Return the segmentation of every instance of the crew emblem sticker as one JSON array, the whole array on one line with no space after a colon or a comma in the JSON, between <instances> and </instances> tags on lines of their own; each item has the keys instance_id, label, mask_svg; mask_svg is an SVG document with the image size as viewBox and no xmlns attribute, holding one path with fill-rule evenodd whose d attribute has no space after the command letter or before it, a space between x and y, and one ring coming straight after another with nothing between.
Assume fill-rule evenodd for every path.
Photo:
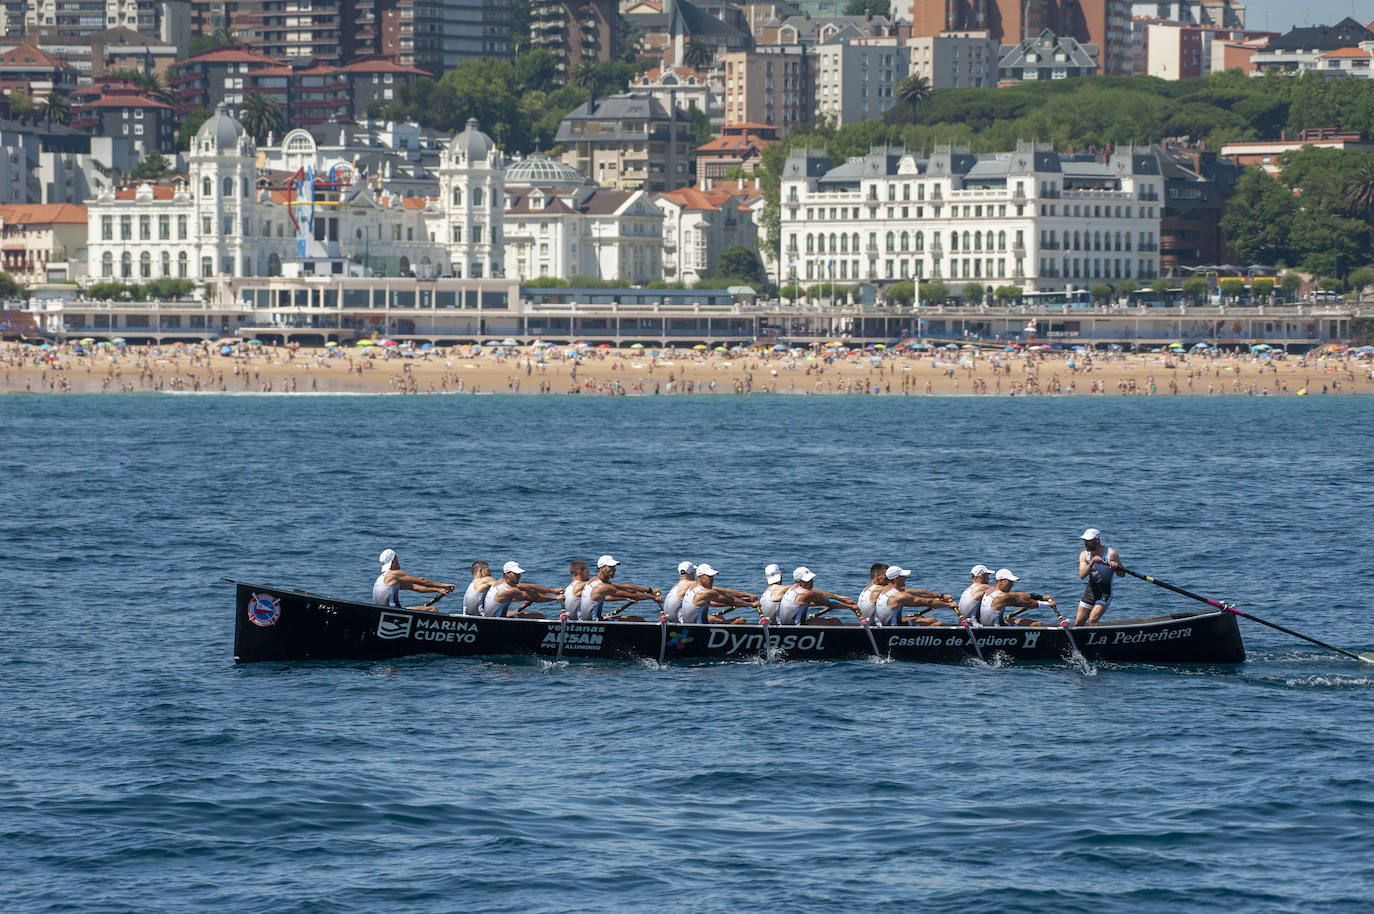
<instances>
[{"instance_id":1,"label":"crew emblem sticker","mask_svg":"<svg viewBox=\"0 0 1374 914\"><path fill-rule=\"evenodd\" d=\"M266 627L274 625L279 619L281 612L281 605L279 599L269 594L258 594L254 593L247 606L247 613L251 622L260 627Z\"/></svg>"},{"instance_id":2,"label":"crew emblem sticker","mask_svg":"<svg viewBox=\"0 0 1374 914\"><path fill-rule=\"evenodd\" d=\"M413 616L395 613L381 612L376 635L382 639L391 640L404 638L410 635Z\"/></svg>"}]
</instances>

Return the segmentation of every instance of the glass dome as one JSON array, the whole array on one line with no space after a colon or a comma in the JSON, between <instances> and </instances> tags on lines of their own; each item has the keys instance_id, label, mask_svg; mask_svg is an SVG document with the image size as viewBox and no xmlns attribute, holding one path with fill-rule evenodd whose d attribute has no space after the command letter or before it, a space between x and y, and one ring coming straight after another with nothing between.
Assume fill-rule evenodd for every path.
<instances>
[{"instance_id":1,"label":"glass dome","mask_svg":"<svg viewBox=\"0 0 1374 914\"><path fill-rule=\"evenodd\" d=\"M510 164L506 170L505 177L505 185L556 186L576 187L586 185L588 180L577 170L550 157L542 155L532 155L524 159Z\"/></svg>"}]
</instances>

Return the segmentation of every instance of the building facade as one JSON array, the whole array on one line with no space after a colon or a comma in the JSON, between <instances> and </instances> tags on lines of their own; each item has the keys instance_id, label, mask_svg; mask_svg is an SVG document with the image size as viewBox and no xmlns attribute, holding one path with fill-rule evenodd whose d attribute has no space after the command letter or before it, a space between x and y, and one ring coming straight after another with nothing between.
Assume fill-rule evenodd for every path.
<instances>
[{"instance_id":1,"label":"building facade","mask_svg":"<svg viewBox=\"0 0 1374 914\"><path fill-rule=\"evenodd\" d=\"M172 152L176 124L171 106L149 94L138 86L123 80L103 80L76 93L70 123L73 128L99 136L122 137L128 140L133 155L140 158L151 152Z\"/></svg>"},{"instance_id":2,"label":"building facade","mask_svg":"<svg viewBox=\"0 0 1374 914\"><path fill-rule=\"evenodd\" d=\"M1064 155L1026 142L1012 152L977 156L957 147L939 147L927 159L894 150L878 151L834 167L822 154L804 152L788 157L781 185L782 280L809 283L823 281L883 283L906 280L937 280L952 284L1014 285L1026 291L1064 290L1130 279L1144 283L1158 275L1160 222L1163 187L1158 160L1143 150L1118 151L1106 158Z\"/></svg>"},{"instance_id":3,"label":"building facade","mask_svg":"<svg viewBox=\"0 0 1374 914\"><path fill-rule=\"evenodd\" d=\"M998 85L1004 85L1043 80L1052 80L1090 76L1098 71L1098 46L1090 44L1085 45L1068 36L1057 36L1047 31L1014 45L1004 45L999 49L998 72Z\"/></svg>"},{"instance_id":4,"label":"building facade","mask_svg":"<svg viewBox=\"0 0 1374 914\"><path fill-rule=\"evenodd\" d=\"M560 160L602 186L629 190L638 189L659 192L694 182L692 150L694 142L689 120L671 107L666 108L651 95L630 93L602 98L593 97L572 111L560 123L555 140L568 148Z\"/></svg>"},{"instance_id":5,"label":"building facade","mask_svg":"<svg viewBox=\"0 0 1374 914\"><path fill-rule=\"evenodd\" d=\"M1073 38L1081 44L1094 44L1098 47L1100 72L1111 75L1130 73L1131 62L1131 0L1046 0L1034 3L1023 3L1018 0L912 0L909 9L913 37L933 36L947 31L988 30L992 39L1000 45L1014 45L1048 30L1057 35Z\"/></svg>"},{"instance_id":6,"label":"building facade","mask_svg":"<svg viewBox=\"0 0 1374 914\"><path fill-rule=\"evenodd\" d=\"M997 62L998 46L986 29L972 31L943 32L937 35L913 37L907 41L910 58L910 75L924 77L932 89L949 88L991 87L997 84Z\"/></svg>"},{"instance_id":7,"label":"building facade","mask_svg":"<svg viewBox=\"0 0 1374 914\"><path fill-rule=\"evenodd\" d=\"M809 122L816 109L812 69L813 59L802 44L764 46L751 51L730 52L723 55L724 83L724 124L761 123L776 127L785 135L798 125Z\"/></svg>"},{"instance_id":8,"label":"building facade","mask_svg":"<svg viewBox=\"0 0 1374 914\"><path fill-rule=\"evenodd\" d=\"M565 83L582 63L607 61L616 58L620 40L620 13L618 3L613 0L534 0L530 5L530 42L532 47L545 49L554 55L559 76Z\"/></svg>"},{"instance_id":9,"label":"building facade","mask_svg":"<svg viewBox=\"0 0 1374 914\"><path fill-rule=\"evenodd\" d=\"M757 217L762 205L762 193L755 187L741 188L721 182L716 189L703 191L692 186L655 196L653 203L662 214L662 276L666 281L693 284L704 278L719 265L720 255L727 249L737 246L756 247L758 242Z\"/></svg>"},{"instance_id":10,"label":"building facade","mask_svg":"<svg viewBox=\"0 0 1374 914\"><path fill-rule=\"evenodd\" d=\"M817 122L823 119L837 127L880 118L893 106L896 83L908 76L911 68L909 48L900 44L896 37L861 37L832 40L812 48L812 67L815 102L814 116Z\"/></svg>"},{"instance_id":11,"label":"building facade","mask_svg":"<svg viewBox=\"0 0 1374 914\"><path fill-rule=\"evenodd\" d=\"M0 268L24 285L69 280L73 266L84 265L87 231L87 214L84 206L69 204L34 205L0 205Z\"/></svg>"}]
</instances>

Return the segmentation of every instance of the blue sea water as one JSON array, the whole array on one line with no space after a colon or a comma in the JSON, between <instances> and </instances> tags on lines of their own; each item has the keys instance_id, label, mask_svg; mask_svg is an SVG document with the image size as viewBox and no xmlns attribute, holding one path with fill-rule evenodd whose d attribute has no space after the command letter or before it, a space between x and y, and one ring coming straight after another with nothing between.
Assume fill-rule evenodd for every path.
<instances>
[{"instance_id":1,"label":"blue sea water","mask_svg":"<svg viewBox=\"0 0 1374 914\"><path fill-rule=\"evenodd\" d=\"M369 591L381 549L395 547L408 570L464 584L472 559L518 559L535 582L562 585L568 560L615 553L623 580L666 587L680 558L711 561L726 585L757 590L765 563L811 566L824 589L857 594L871 561L901 561L917 585L958 591L973 562L1014 568L1026 587L1075 603L1077 534L1098 525L1128 565L1357 651L1374 647L1368 583L1374 399L1125 399L332 397L139 395L127 397L0 397L0 587L7 609L0 658L0 911L153 912L1126 911L1369 912L1374 884L1374 669L1243 621L1250 659L1240 667L1203 669L1061 664L1035 668L867 663L669 666L418 658L388 663L232 664L232 576L361 598ZM1195 605L1129 577L1118 585L1113 616Z\"/></svg>"}]
</instances>

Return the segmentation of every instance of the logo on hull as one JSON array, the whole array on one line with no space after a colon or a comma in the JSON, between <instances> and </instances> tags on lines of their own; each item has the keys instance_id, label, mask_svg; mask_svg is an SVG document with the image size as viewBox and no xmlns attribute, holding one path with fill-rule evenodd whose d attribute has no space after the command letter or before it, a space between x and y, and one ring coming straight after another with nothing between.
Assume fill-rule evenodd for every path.
<instances>
[{"instance_id":1,"label":"logo on hull","mask_svg":"<svg viewBox=\"0 0 1374 914\"><path fill-rule=\"evenodd\" d=\"M404 638L410 635L413 617L409 615L384 612L380 615L376 635L382 639L391 640Z\"/></svg>"},{"instance_id":2,"label":"logo on hull","mask_svg":"<svg viewBox=\"0 0 1374 914\"><path fill-rule=\"evenodd\" d=\"M281 605L279 599L269 594L258 594L254 593L247 606L247 613L251 622L260 627L268 627L274 625L281 615Z\"/></svg>"}]
</instances>

